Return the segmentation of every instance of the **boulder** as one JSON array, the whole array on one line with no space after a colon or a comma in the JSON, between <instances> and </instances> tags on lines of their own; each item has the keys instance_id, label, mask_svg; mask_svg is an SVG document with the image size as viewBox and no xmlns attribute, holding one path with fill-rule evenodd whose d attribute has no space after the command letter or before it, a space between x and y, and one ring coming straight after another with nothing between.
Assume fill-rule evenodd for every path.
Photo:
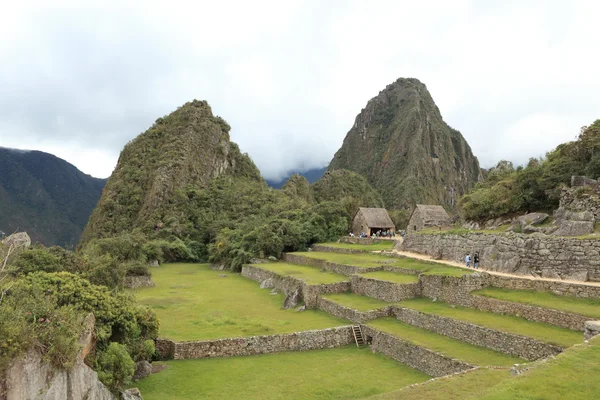
<instances>
[{"instance_id":1,"label":"boulder","mask_svg":"<svg viewBox=\"0 0 600 400\"><path fill-rule=\"evenodd\" d=\"M543 269L541 274L542 278L551 279L562 279L554 270L548 269Z\"/></svg>"},{"instance_id":2,"label":"boulder","mask_svg":"<svg viewBox=\"0 0 600 400\"><path fill-rule=\"evenodd\" d=\"M558 229L553 232L553 235L560 236L578 236L587 235L592 233L594 229L594 222L590 221L566 220L561 221Z\"/></svg>"},{"instance_id":3,"label":"boulder","mask_svg":"<svg viewBox=\"0 0 600 400\"><path fill-rule=\"evenodd\" d=\"M148 261L148 267L159 267L160 265L159 261L156 259Z\"/></svg>"},{"instance_id":4,"label":"boulder","mask_svg":"<svg viewBox=\"0 0 600 400\"><path fill-rule=\"evenodd\" d=\"M153 370L151 363L147 361L140 361L136 363L136 365L135 370L133 378L135 380L139 380L144 378L152 374Z\"/></svg>"},{"instance_id":5,"label":"boulder","mask_svg":"<svg viewBox=\"0 0 600 400\"><path fill-rule=\"evenodd\" d=\"M295 310L295 312L302 312L306 310L306 305L304 305L297 307Z\"/></svg>"},{"instance_id":6,"label":"boulder","mask_svg":"<svg viewBox=\"0 0 600 400\"><path fill-rule=\"evenodd\" d=\"M535 226L531 225L527 225L522 228L522 232L526 234L537 233L542 231L541 229Z\"/></svg>"},{"instance_id":7,"label":"boulder","mask_svg":"<svg viewBox=\"0 0 600 400\"><path fill-rule=\"evenodd\" d=\"M297 307L299 303L303 300L302 294L300 288L296 288L293 292L288 295L285 300L283 306L284 309L288 309Z\"/></svg>"},{"instance_id":8,"label":"boulder","mask_svg":"<svg viewBox=\"0 0 600 400\"><path fill-rule=\"evenodd\" d=\"M588 271L576 271L564 276L565 281L566 280L580 281L584 282L588 281L589 275Z\"/></svg>"},{"instance_id":9,"label":"boulder","mask_svg":"<svg viewBox=\"0 0 600 400\"><path fill-rule=\"evenodd\" d=\"M260 287L261 289L272 288L273 288L273 279L271 278L269 278L261 282Z\"/></svg>"},{"instance_id":10,"label":"boulder","mask_svg":"<svg viewBox=\"0 0 600 400\"><path fill-rule=\"evenodd\" d=\"M543 223L549 216L549 214L545 213L537 212L533 212L535 213L529 213L522 216L518 217L518 221L520 222L522 227L529 225L537 225Z\"/></svg>"},{"instance_id":11,"label":"boulder","mask_svg":"<svg viewBox=\"0 0 600 400\"><path fill-rule=\"evenodd\" d=\"M268 259L268 260L273 261L277 261L277 258L273 256L269 256Z\"/></svg>"},{"instance_id":12,"label":"boulder","mask_svg":"<svg viewBox=\"0 0 600 400\"><path fill-rule=\"evenodd\" d=\"M26 232L19 232L11 235L4 239L2 243L7 246L11 246L11 245L15 248L28 248L31 244L31 239Z\"/></svg>"},{"instance_id":13,"label":"boulder","mask_svg":"<svg viewBox=\"0 0 600 400\"><path fill-rule=\"evenodd\" d=\"M121 400L143 400L142 396L138 388L130 388L132 389L128 389L121 393Z\"/></svg>"},{"instance_id":14,"label":"boulder","mask_svg":"<svg viewBox=\"0 0 600 400\"><path fill-rule=\"evenodd\" d=\"M597 335L600 334L600 321L586 321L584 324L584 340L588 340Z\"/></svg>"}]
</instances>

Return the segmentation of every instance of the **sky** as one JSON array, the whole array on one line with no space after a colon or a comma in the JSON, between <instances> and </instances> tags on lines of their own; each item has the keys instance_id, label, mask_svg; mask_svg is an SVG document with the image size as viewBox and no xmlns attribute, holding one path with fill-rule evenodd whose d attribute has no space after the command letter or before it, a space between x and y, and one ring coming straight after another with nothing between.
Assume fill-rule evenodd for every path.
<instances>
[{"instance_id":1,"label":"sky","mask_svg":"<svg viewBox=\"0 0 600 400\"><path fill-rule=\"evenodd\" d=\"M464 135L483 167L490 167L503 158L521 164L577 137L580 128L600 118L600 44L597 27L600 1L385 1L318 0L190 1L14 1L0 0L0 146L45 151L65 159L86 173L104 178L110 175L125 144L150 127L154 121L192 99L207 100L215 113L226 119L232 127L231 136L253 159L266 179L277 179L289 171L327 166L366 102L399 77L414 77L426 84L447 123Z\"/></svg>"}]
</instances>

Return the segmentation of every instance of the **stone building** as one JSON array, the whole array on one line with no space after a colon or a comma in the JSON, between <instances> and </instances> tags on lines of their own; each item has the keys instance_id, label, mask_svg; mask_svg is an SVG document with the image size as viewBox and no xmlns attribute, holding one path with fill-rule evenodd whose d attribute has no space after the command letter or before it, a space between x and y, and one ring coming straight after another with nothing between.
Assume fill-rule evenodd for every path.
<instances>
[{"instance_id":1,"label":"stone building","mask_svg":"<svg viewBox=\"0 0 600 400\"><path fill-rule=\"evenodd\" d=\"M451 218L443 207L439 205L416 205L416 207L411 215L407 229L407 233L416 232L429 227L441 227L450 225Z\"/></svg>"},{"instance_id":2,"label":"stone building","mask_svg":"<svg viewBox=\"0 0 600 400\"><path fill-rule=\"evenodd\" d=\"M395 231L395 226L385 208L366 208L360 207L354 217L352 225L352 232L356 235L363 233L370 235L380 230Z\"/></svg>"}]
</instances>

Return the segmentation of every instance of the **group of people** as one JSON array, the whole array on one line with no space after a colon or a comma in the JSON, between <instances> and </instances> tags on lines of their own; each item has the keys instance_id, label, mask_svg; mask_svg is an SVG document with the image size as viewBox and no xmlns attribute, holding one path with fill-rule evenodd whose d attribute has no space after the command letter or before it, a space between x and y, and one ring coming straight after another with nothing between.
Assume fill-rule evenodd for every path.
<instances>
[{"instance_id":1,"label":"group of people","mask_svg":"<svg viewBox=\"0 0 600 400\"><path fill-rule=\"evenodd\" d=\"M386 237L390 237L390 238L395 236L395 232L394 232L390 230L379 230L375 232L374 232L369 236L367 233L363 232L356 236L356 237L361 238L373 238ZM355 233L351 232L349 234L350 237L355 237Z\"/></svg>"},{"instance_id":2,"label":"group of people","mask_svg":"<svg viewBox=\"0 0 600 400\"><path fill-rule=\"evenodd\" d=\"M465 261L466 267L470 268L472 264L474 269L478 269L480 260L479 254L477 251L472 258L470 253L465 256Z\"/></svg>"}]
</instances>

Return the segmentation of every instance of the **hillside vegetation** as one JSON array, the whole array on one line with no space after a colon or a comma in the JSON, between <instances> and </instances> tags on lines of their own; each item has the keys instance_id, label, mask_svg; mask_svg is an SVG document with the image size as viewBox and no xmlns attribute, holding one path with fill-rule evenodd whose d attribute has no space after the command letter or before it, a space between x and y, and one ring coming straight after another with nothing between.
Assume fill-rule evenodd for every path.
<instances>
[{"instance_id":1,"label":"hillside vegetation","mask_svg":"<svg viewBox=\"0 0 600 400\"><path fill-rule=\"evenodd\" d=\"M477 184L475 188L460 200L460 209L465 219L482 220L494 218L511 213L539 211L549 211L558 207L561 188L568 185L573 175L584 175L595 179L600 176L600 120L596 120L591 126L582 128L577 140L560 145L541 159L531 158L525 167L514 168L511 162L500 161L496 167L489 170L485 180Z\"/></svg>"},{"instance_id":2,"label":"hillside vegetation","mask_svg":"<svg viewBox=\"0 0 600 400\"><path fill-rule=\"evenodd\" d=\"M56 245L73 248L78 242L90 215L100 196L106 180L94 178L81 172L74 166L65 161L50 154L37 151L25 151L0 148L0 231L10 234L16 231L27 231L34 243L38 242L49 246Z\"/></svg>"}]
</instances>

